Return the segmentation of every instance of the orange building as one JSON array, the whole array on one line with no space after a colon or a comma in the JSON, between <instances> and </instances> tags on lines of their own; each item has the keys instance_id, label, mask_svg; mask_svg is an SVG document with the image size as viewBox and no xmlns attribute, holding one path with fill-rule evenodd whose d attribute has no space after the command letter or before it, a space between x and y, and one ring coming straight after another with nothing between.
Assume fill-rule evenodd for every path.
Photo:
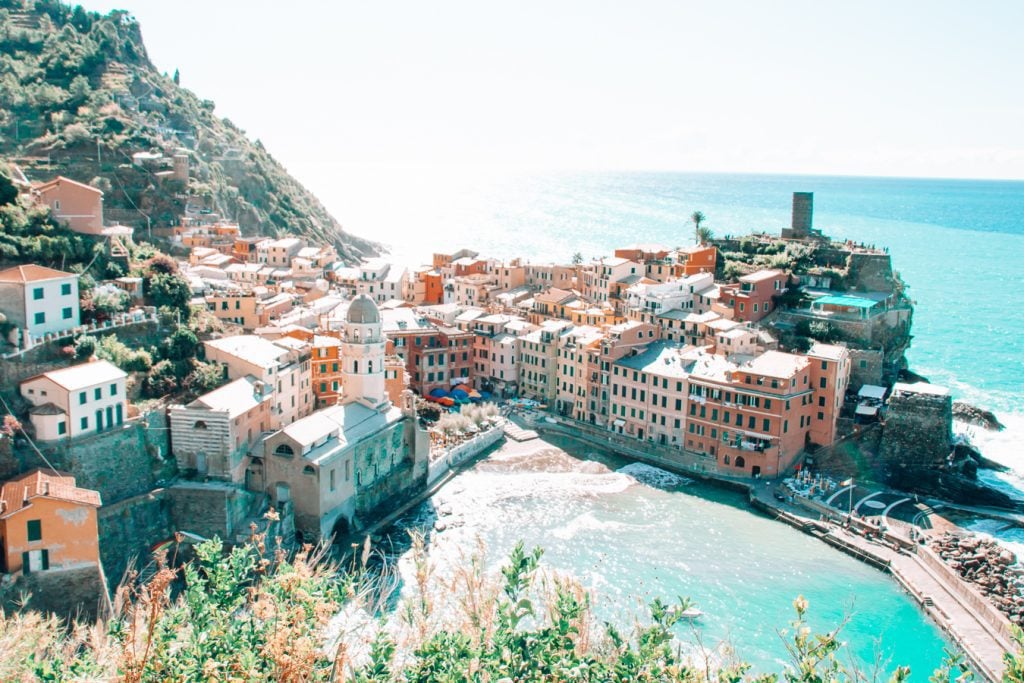
<instances>
[{"instance_id":1,"label":"orange building","mask_svg":"<svg viewBox=\"0 0 1024 683\"><path fill-rule=\"evenodd\" d=\"M423 301L415 303L421 303L425 305L439 305L443 303L444 299L444 290L443 279L440 273L435 270L421 272L419 276L424 285Z\"/></svg>"},{"instance_id":2,"label":"orange building","mask_svg":"<svg viewBox=\"0 0 1024 683\"><path fill-rule=\"evenodd\" d=\"M341 331L322 331L315 334L306 330L300 329L290 331L283 336L295 338L311 344L312 350L311 362L312 376L312 386L316 407L319 408L336 405L343 392L343 375L340 355L341 345Z\"/></svg>"},{"instance_id":3,"label":"orange building","mask_svg":"<svg viewBox=\"0 0 1024 683\"><path fill-rule=\"evenodd\" d=\"M103 233L103 193L96 188L58 175L58 177L34 187L33 192L39 203L49 207L54 218L64 223L73 231L87 234L98 235Z\"/></svg>"},{"instance_id":4,"label":"orange building","mask_svg":"<svg viewBox=\"0 0 1024 683\"><path fill-rule=\"evenodd\" d=\"M699 245L678 250L677 256L676 275L681 277L708 272L715 273L717 257L717 247Z\"/></svg>"},{"instance_id":5,"label":"orange building","mask_svg":"<svg viewBox=\"0 0 1024 683\"><path fill-rule=\"evenodd\" d=\"M715 456L719 469L755 475L774 476L789 469L811 438L812 415L815 393L811 383L810 360L806 357L774 351L770 351L737 366L721 356L710 356L711 360L699 362L690 376L687 417L686 448Z\"/></svg>"},{"instance_id":6,"label":"orange building","mask_svg":"<svg viewBox=\"0 0 1024 683\"><path fill-rule=\"evenodd\" d=\"M738 283L720 286L720 303L730 311L734 320L741 322L757 322L769 314L773 308L773 298L786 292L788 276L783 271L775 269L765 269L740 277Z\"/></svg>"},{"instance_id":7,"label":"orange building","mask_svg":"<svg viewBox=\"0 0 1024 683\"><path fill-rule=\"evenodd\" d=\"M848 349L842 346L816 343L807 352L807 356L811 361L811 383L815 391L815 400L810 438L813 443L821 445L833 444L837 436L837 419L842 409L852 366Z\"/></svg>"},{"instance_id":8,"label":"orange building","mask_svg":"<svg viewBox=\"0 0 1024 683\"><path fill-rule=\"evenodd\" d=\"M76 487L75 477L39 469L23 475L4 484L0 490L0 571L11 574L36 572L58 567L64 568L99 563L99 552L97 521L97 510L101 504L99 492Z\"/></svg>"},{"instance_id":9,"label":"orange building","mask_svg":"<svg viewBox=\"0 0 1024 683\"><path fill-rule=\"evenodd\" d=\"M405 360L395 352L395 344L389 339L386 344L386 353L384 365L385 375L385 390L390 401L395 405L401 405L400 401L401 393L408 388L408 381Z\"/></svg>"}]
</instances>

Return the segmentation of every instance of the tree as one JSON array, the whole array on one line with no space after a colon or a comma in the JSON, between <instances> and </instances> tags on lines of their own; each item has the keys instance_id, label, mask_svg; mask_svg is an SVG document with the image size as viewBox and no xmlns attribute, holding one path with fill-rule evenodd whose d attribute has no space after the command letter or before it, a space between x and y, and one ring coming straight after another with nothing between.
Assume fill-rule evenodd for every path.
<instances>
[{"instance_id":1,"label":"tree","mask_svg":"<svg viewBox=\"0 0 1024 683\"><path fill-rule=\"evenodd\" d=\"M175 85L180 85L180 74L178 69L176 68L174 73L173 76L173 81Z\"/></svg>"},{"instance_id":2,"label":"tree","mask_svg":"<svg viewBox=\"0 0 1024 683\"><path fill-rule=\"evenodd\" d=\"M161 351L164 358L173 361L179 361L188 360L194 358L198 347L198 338L187 326L179 325L172 334L161 343Z\"/></svg>"},{"instance_id":3,"label":"tree","mask_svg":"<svg viewBox=\"0 0 1024 683\"><path fill-rule=\"evenodd\" d=\"M697 244L701 244L700 235L700 229L701 225L706 219L704 214L699 210L691 213L691 220L695 226L695 240Z\"/></svg>"},{"instance_id":4,"label":"tree","mask_svg":"<svg viewBox=\"0 0 1024 683\"><path fill-rule=\"evenodd\" d=\"M86 102L92 91L88 79L82 75L78 75L73 78L69 86L69 91L72 104L82 104Z\"/></svg>"},{"instance_id":5,"label":"tree","mask_svg":"<svg viewBox=\"0 0 1024 683\"><path fill-rule=\"evenodd\" d=\"M14 202L18 195L18 191L12 180L0 172L0 206L4 206Z\"/></svg>"},{"instance_id":6,"label":"tree","mask_svg":"<svg viewBox=\"0 0 1024 683\"><path fill-rule=\"evenodd\" d=\"M714 238L714 234L712 230L705 226L701 226L697 228L697 238L698 244L703 245L710 241Z\"/></svg>"},{"instance_id":7,"label":"tree","mask_svg":"<svg viewBox=\"0 0 1024 683\"><path fill-rule=\"evenodd\" d=\"M578 251L573 254L572 259L572 263L575 267L583 263L583 257L581 252Z\"/></svg>"},{"instance_id":8,"label":"tree","mask_svg":"<svg viewBox=\"0 0 1024 683\"><path fill-rule=\"evenodd\" d=\"M155 274L148 282L147 292L154 305L161 307L168 307L184 313L187 318L189 311L188 305L192 295L191 288L188 282L176 274Z\"/></svg>"},{"instance_id":9,"label":"tree","mask_svg":"<svg viewBox=\"0 0 1024 683\"><path fill-rule=\"evenodd\" d=\"M146 262L145 267L146 272L150 277L160 274L174 274L178 272L178 265L176 261L167 255L161 253L155 255Z\"/></svg>"}]
</instances>

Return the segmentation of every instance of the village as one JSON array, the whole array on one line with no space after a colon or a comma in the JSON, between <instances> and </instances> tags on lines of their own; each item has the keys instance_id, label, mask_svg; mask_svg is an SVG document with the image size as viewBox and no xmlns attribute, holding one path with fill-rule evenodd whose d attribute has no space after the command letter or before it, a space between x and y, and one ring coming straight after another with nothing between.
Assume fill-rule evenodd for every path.
<instances>
[{"instance_id":1,"label":"village","mask_svg":"<svg viewBox=\"0 0 1024 683\"><path fill-rule=\"evenodd\" d=\"M942 461L949 455L949 391L923 383L900 382L902 347L894 341L908 336L912 311L884 249L830 240L812 227L813 195L794 193L792 225L777 235L714 239L697 225L693 247L630 245L588 262L578 254L565 264L492 259L468 249L433 254L430 264L410 268L378 256L346 265L330 244L310 244L297 237L242 236L239 226L207 210L188 211L178 226L151 231L177 262L162 265L188 284L188 308L215 322L195 351L215 372L210 390L182 401L182 376L155 400L140 400L140 368L80 353L47 363L82 334L130 339L133 326L143 325L150 335L166 335L165 318L149 301L142 276L126 275L94 284L131 302L103 321L81 322L78 273L28 263L0 271L0 306L6 330L5 378L22 409L5 404L4 447L11 453L0 498L0 568L5 586L30 586L43 602L48 594L88 603L120 580L130 558L175 538L245 540L257 525L269 526L289 544L342 541L356 536L501 439L529 439L531 425L555 425L654 457L685 459L693 470L725 480L777 479L800 471L835 445L877 425L891 402L915 429L934 416L939 433L883 445L897 461ZM95 237L111 259L129 259L136 246L133 228L104 222L102 190L64 177L37 184L15 173L23 201L36 202L73 231ZM755 267L739 276L717 280L723 249L779 255L780 248L813 251L818 259L799 268Z\"/></svg>"}]
</instances>

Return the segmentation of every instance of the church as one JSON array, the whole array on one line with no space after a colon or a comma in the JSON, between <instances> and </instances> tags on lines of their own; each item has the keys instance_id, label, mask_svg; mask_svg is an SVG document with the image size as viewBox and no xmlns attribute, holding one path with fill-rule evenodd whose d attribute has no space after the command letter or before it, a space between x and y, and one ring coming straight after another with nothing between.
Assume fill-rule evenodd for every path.
<instances>
[{"instance_id":1,"label":"church","mask_svg":"<svg viewBox=\"0 0 1024 683\"><path fill-rule=\"evenodd\" d=\"M385 337L377 304L364 294L351 301L344 323L341 344L343 395L338 405L324 408L294 422L269 435L255 449L250 467L257 467L273 504L281 510L293 512L296 530L306 542L339 537L358 530L389 510L387 504L400 495L412 493L425 486L430 445L425 431L417 425L413 392L404 391L399 406L392 405L385 388Z\"/></svg>"}]
</instances>

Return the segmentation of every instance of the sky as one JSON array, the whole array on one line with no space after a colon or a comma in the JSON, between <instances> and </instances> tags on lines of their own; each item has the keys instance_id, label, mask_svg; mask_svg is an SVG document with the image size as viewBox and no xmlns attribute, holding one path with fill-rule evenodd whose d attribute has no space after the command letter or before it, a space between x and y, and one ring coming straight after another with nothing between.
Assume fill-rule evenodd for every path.
<instances>
[{"instance_id":1,"label":"sky","mask_svg":"<svg viewBox=\"0 0 1024 683\"><path fill-rule=\"evenodd\" d=\"M1024 1L908 2L638 0L630 3L593 0L486 2L482 0L289 2L225 0L86 0L89 10L127 9L139 20L151 59L163 71L180 70L182 85L217 103L217 110L266 146L288 169L323 195L331 170L486 168L554 170L655 170L1024 179L1024 42L1018 38L1024 21Z\"/></svg>"}]
</instances>

